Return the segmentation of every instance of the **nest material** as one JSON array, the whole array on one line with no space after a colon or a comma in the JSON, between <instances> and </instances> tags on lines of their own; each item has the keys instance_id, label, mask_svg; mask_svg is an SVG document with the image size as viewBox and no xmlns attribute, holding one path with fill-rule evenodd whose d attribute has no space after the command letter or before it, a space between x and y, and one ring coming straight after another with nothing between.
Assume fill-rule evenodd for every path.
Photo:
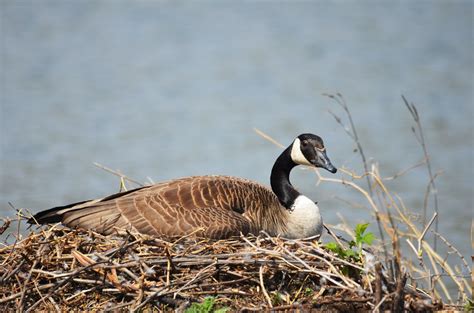
<instances>
[{"instance_id":1,"label":"nest material","mask_svg":"<svg viewBox=\"0 0 474 313\"><path fill-rule=\"evenodd\" d=\"M222 240L201 239L186 237L167 241L136 234L106 236L90 231L73 230L55 226L30 235L18 242L0 249L0 306L6 309L62 311L67 310L102 310L133 309L184 310L194 302L202 302L206 296L215 297L215 307L226 307L232 310L263 310L272 308L278 310L364 311L377 309L402 310L431 310L439 307L424 293L405 285L406 281L392 281L383 273L380 265L365 270L362 262L343 260L321 247L316 240L288 240L270 237L265 234Z\"/></svg>"}]
</instances>

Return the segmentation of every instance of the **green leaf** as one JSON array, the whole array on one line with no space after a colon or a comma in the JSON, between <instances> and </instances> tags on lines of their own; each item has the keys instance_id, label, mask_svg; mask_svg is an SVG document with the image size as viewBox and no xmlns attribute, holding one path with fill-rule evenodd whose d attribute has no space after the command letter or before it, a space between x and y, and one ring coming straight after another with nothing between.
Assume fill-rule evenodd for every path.
<instances>
[{"instance_id":1,"label":"green leaf","mask_svg":"<svg viewBox=\"0 0 474 313\"><path fill-rule=\"evenodd\" d=\"M331 251L336 253L340 250L340 246L336 243L334 242L330 242L325 244L325 247Z\"/></svg>"},{"instance_id":2,"label":"green leaf","mask_svg":"<svg viewBox=\"0 0 474 313\"><path fill-rule=\"evenodd\" d=\"M367 232L369 233L364 234L360 241L362 243L364 243L368 245L371 245L374 239L375 239L375 235L371 232Z\"/></svg>"},{"instance_id":3,"label":"green leaf","mask_svg":"<svg viewBox=\"0 0 474 313\"><path fill-rule=\"evenodd\" d=\"M369 223L366 223L362 224L357 224L355 228L355 235L356 243L359 244L361 243L361 240L363 235L365 231L369 225Z\"/></svg>"},{"instance_id":4,"label":"green leaf","mask_svg":"<svg viewBox=\"0 0 474 313\"><path fill-rule=\"evenodd\" d=\"M358 234L362 235L365 231L369 225L371 223L365 223L363 224L357 224L355 228L355 233Z\"/></svg>"},{"instance_id":5,"label":"green leaf","mask_svg":"<svg viewBox=\"0 0 474 313\"><path fill-rule=\"evenodd\" d=\"M189 313L208 313L213 312L213 310L215 299L212 297L206 297L202 303L194 303L184 312Z\"/></svg>"},{"instance_id":6,"label":"green leaf","mask_svg":"<svg viewBox=\"0 0 474 313\"><path fill-rule=\"evenodd\" d=\"M468 299L467 299L465 304L464 307L465 312L472 312L474 309L474 302L472 300Z\"/></svg>"},{"instance_id":7,"label":"green leaf","mask_svg":"<svg viewBox=\"0 0 474 313\"><path fill-rule=\"evenodd\" d=\"M351 258L349 257L357 258L357 256L356 252L350 249L346 250L345 249L345 254L346 258Z\"/></svg>"},{"instance_id":8,"label":"green leaf","mask_svg":"<svg viewBox=\"0 0 474 313\"><path fill-rule=\"evenodd\" d=\"M334 242L330 242L325 245L326 247L326 248L335 253L339 256L338 257L345 259L348 257L346 253L348 252L346 251L352 251L344 249L338 244Z\"/></svg>"},{"instance_id":9,"label":"green leaf","mask_svg":"<svg viewBox=\"0 0 474 313\"><path fill-rule=\"evenodd\" d=\"M209 297L204 300L202 307L205 312L211 312L212 309L214 305L214 298L210 297Z\"/></svg>"}]
</instances>

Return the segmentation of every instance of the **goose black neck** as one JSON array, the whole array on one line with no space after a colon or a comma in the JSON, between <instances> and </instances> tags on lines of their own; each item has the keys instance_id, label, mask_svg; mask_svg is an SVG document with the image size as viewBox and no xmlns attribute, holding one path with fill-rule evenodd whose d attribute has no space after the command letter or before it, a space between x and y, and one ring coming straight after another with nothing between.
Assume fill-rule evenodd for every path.
<instances>
[{"instance_id":1,"label":"goose black neck","mask_svg":"<svg viewBox=\"0 0 474 313\"><path fill-rule=\"evenodd\" d=\"M289 180L290 172L297 164L292 161L291 156L291 150L292 146L290 145L277 159L272 169L270 180L272 189L278 198L280 202L285 208L290 209L293 204L295 200L300 194L291 184Z\"/></svg>"}]
</instances>

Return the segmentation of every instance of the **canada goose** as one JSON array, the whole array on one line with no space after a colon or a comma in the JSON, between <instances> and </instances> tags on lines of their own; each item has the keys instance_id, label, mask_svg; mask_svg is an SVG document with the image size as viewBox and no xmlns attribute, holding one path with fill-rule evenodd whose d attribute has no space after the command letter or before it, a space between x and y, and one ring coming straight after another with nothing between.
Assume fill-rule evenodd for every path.
<instances>
[{"instance_id":1,"label":"canada goose","mask_svg":"<svg viewBox=\"0 0 474 313\"><path fill-rule=\"evenodd\" d=\"M334 174L337 170L331 163L327 156L323 141L320 137L312 134L301 134L278 157L271 171L271 190L261 184L240 178L225 176L198 176L181 178L115 194L101 199L84 201L54 208L40 212L30 219L28 223L55 223L60 222L68 226L94 230L104 234L109 234L126 229L149 235L166 237L187 235L191 233L210 238L225 238L235 235L251 233L257 234L261 229L273 236L280 235L286 238L302 238L321 234L323 224L319 209L315 202L298 192L289 181L290 172L297 164L324 168Z\"/></svg>"}]
</instances>

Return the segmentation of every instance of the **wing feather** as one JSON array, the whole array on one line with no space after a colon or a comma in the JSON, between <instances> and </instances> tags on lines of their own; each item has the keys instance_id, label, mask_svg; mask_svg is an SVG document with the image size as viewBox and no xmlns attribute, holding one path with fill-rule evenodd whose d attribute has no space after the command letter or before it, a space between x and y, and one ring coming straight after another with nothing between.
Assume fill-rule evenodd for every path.
<instances>
[{"instance_id":1,"label":"wing feather","mask_svg":"<svg viewBox=\"0 0 474 313\"><path fill-rule=\"evenodd\" d=\"M73 205L61 207L61 211L48 210L47 219L59 219L65 224L70 226L97 230L107 234L112 233L115 228L128 229L155 236L182 236L202 228L201 235L214 238L222 238L241 233L257 232L262 228L272 233L279 231L278 226L282 219L280 205L277 198L268 188L253 182L239 178L222 176L198 176L173 180L88 202L79 203L77 207ZM275 215L268 219L262 218L266 214Z\"/></svg>"}]
</instances>

